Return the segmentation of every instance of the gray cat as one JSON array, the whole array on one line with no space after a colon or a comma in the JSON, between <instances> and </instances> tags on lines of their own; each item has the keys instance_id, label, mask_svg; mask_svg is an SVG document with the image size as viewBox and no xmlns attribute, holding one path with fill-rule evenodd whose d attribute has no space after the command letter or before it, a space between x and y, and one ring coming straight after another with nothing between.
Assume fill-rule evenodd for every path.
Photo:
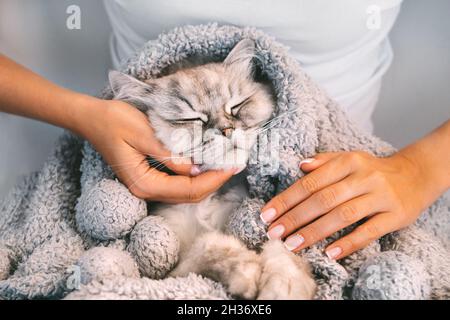
<instances>
[{"instance_id":1,"label":"gray cat","mask_svg":"<svg viewBox=\"0 0 450 320\"><path fill-rule=\"evenodd\" d=\"M184 68L163 77L142 82L122 73L112 71L109 76L115 99L128 102L136 106L147 114L157 137L177 158L190 157L203 170L237 168L239 172L245 168L249 153L259 134L269 122L276 106L269 86L254 80L252 60L255 56L255 44L252 40L244 39L237 44L223 62ZM169 275L184 276L191 272L201 274L224 284L231 294L248 299L309 299L313 297L316 287L307 263L286 249L279 240L268 240L260 254L248 249L237 239L222 232L228 217L240 204L247 193L244 180L241 174L236 176L219 190L198 203L180 204L158 204L151 213L164 217L177 236L180 243L179 262Z\"/></svg>"}]
</instances>

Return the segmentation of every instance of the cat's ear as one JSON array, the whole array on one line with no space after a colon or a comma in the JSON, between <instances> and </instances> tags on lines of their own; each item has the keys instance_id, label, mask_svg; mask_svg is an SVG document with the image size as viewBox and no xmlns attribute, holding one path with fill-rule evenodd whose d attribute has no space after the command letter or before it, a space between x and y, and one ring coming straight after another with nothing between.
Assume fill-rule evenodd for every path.
<instances>
[{"instance_id":1,"label":"cat's ear","mask_svg":"<svg viewBox=\"0 0 450 320\"><path fill-rule=\"evenodd\" d=\"M114 95L114 99L119 100L125 101L133 104L140 109L145 110L149 108L152 103L152 99L158 87L155 83L151 82L144 82L140 81L133 77L123 73L116 71L110 71L108 76L110 85Z\"/></svg>"},{"instance_id":2,"label":"cat's ear","mask_svg":"<svg viewBox=\"0 0 450 320\"><path fill-rule=\"evenodd\" d=\"M226 66L230 66L237 69L238 71L247 73L248 75L252 74L253 66L252 61L256 54L256 49L254 40L249 39L240 40L230 52L223 62Z\"/></svg>"}]
</instances>

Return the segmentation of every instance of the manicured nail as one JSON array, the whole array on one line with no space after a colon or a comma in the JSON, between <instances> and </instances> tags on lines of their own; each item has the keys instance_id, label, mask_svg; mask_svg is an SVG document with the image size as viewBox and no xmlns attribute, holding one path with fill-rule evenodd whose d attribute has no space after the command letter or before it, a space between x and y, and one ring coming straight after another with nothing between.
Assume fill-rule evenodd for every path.
<instances>
[{"instance_id":1,"label":"manicured nail","mask_svg":"<svg viewBox=\"0 0 450 320\"><path fill-rule=\"evenodd\" d=\"M285 227L282 225L278 225L268 231L267 236L270 240L279 239L281 238L285 230Z\"/></svg>"},{"instance_id":2,"label":"manicured nail","mask_svg":"<svg viewBox=\"0 0 450 320\"><path fill-rule=\"evenodd\" d=\"M267 225L271 223L272 222L276 215L276 211L274 208L270 208L264 211L260 214L260 218L263 222L263 223Z\"/></svg>"},{"instance_id":3,"label":"manicured nail","mask_svg":"<svg viewBox=\"0 0 450 320\"><path fill-rule=\"evenodd\" d=\"M341 254L342 254L342 249L339 247L333 247L335 248L330 249L325 252L327 256L331 259L335 259L337 257Z\"/></svg>"},{"instance_id":4,"label":"manicured nail","mask_svg":"<svg viewBox=\"0 0 450 320\"><path fill-rule=\"evenodd\" d=\"M290 251L292 251L297 248L301 246L304 242L304 238L301 236L297 234L296 234L292 236L286 239L286 240L284 243L285 247Z\"/></svg>"},{"instance_id":5,"label":"manicured nail","mask_svg":"<svg viewBox=\"0 0 450 320\"><path fill-rule=\"evenodd\" d=\"M305 164L311 163L316 160L313 158L307 158L305 159L301 161L300 161L299 165L300 169L302 165Z\"/></svg>"},{"instance_id":6,"label":"manicured nail","mask_svg":"<svg viewBox=\"0 0 450 320\"><path fill-rule=\"evenodd\" d=\"M196 176L200 174L201 172L200 168L198 167L200 166L194 165L191 168L190 173L192 176Z\"/></svg>"}]
</instances>

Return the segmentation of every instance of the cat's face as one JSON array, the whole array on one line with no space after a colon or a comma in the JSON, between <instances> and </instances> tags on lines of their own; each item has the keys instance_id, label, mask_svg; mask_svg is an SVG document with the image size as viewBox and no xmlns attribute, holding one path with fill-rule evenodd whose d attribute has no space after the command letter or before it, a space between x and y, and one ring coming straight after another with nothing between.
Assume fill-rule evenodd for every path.
<instances>
[{"instance_id":1,"label":"cat's face","mask_svg":"<svg viewBox=\"0 0 450 320\"><path fill-rule=\"evenodd\" d=\"M180 155L191 158L203 170L214 169L241 168L245 167L250 151L262 126L269 120L274 110L274 100L268 87L253 80L252 71L252 60L254 56L255 44L250 40L241 40L222 63L211 63L196 67L181 70L167 76L142 82L122 73L111 71L110 82L116 99L131 103L147 113L156 135L163 144L176 156Z\"/></svg>"}]
</instances>

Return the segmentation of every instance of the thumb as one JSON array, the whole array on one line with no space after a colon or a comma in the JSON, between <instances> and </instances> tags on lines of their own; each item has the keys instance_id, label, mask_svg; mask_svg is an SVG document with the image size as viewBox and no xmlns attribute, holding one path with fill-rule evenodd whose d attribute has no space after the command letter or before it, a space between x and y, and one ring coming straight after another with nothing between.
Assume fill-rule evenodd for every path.
<instances>
[{"instance_id":1,"label":"thumb","mask_svg":"<svg viewBox=\"0 0 450 320\"><path fill-rule=\"evenodd\" d=\"M303 159L299 164L300 169L305 172L309 172L314 170L318 168L332 159L333 159L342 154L342 152L328 152L324 153L320 153L315 155L314 157L310 158Z\"/></svg>"}]
</instances>

